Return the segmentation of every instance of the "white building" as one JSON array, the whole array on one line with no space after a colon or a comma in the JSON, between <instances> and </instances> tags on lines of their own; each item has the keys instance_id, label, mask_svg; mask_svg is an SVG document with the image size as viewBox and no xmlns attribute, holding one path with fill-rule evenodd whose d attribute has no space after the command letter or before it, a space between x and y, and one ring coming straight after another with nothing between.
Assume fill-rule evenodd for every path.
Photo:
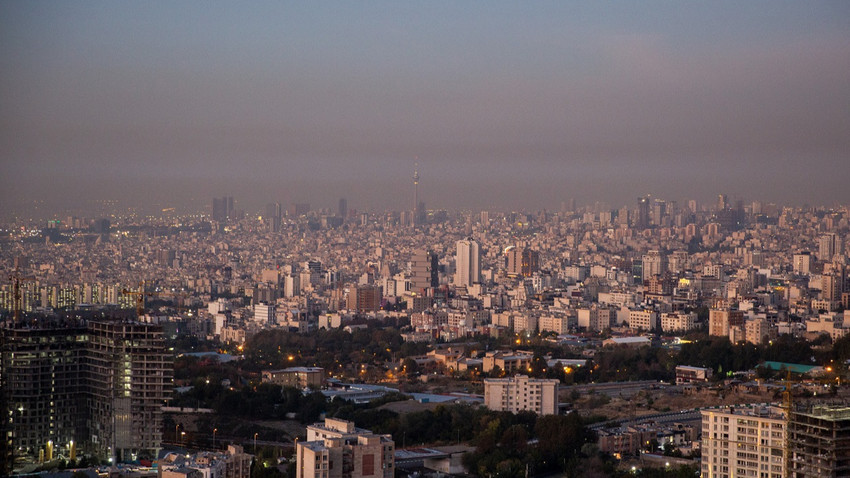
<instances>
[{"instance_id":1,"label":"white building","mask_svg":"<svg viewBox=\"0 0 850 478\"><path fill-rule=\"evenodd\" d=\"M628 321L629 327L634 330L645 330L647 331L656 329L658 326L658 312L650 310L639 309L641 310L629 310Z\"/></svg>"},{"instance_id":2,"label":"white building","mask_svg":"<svg viewBox=\"0 0 850 478\"><path fill-rule=\"evenodd\" d=\"M694 328L697 317L697 313L670 313L661 314L660 321L662 332L669 333L684 332Z\"/></svg>"},{"instance_id":3,"label":"white building","mask_svg":"<svg viewBox=\"0 0 850 478\"><path fill-rule=\"evenodd\" d=\"M767 405L746 405L702 410L702 450L701 477L709 478L756 477L763 478L781 478L785 476L785 454L786 421L784 412L778 407Z\"/></svg>"},{"instance_id":4,"label":"white building","mask_svg":"<svg viewBox=\"0 0 850 478\"><path fill-rule=\"evenodd\" d=\"M272 325L276 323L275 314L275 307L276 306L264 303L259 303L254 305L253 321L258 324L263 325Z\"/></svg>"},{"instance_id":5,"label":"white building","mask_svg":"<svg viewBox=\"0 0 850 478\"><path fill-rule=\"evenodd\" d=\"M518 375L512 378L492 379L484 379L485 393L485 406L489 409L497 411L509 411L515 413L522 411L532 411L540 415L558 414L558 387L559 381L554 379L534 379L524 375Z\"/></svg>"},{"instance_id":6,"label":"white building","mask_svg":"<svg viewBox=\"0 0 850 478\"><path fill-rule=\"evenodd\" d=\"M480 249L478 243L471 239L465 239L457 242L456 265L455 286L470 286L475 283L479 283L481 274L480 257Z\"/></svg>"}]
</instances>

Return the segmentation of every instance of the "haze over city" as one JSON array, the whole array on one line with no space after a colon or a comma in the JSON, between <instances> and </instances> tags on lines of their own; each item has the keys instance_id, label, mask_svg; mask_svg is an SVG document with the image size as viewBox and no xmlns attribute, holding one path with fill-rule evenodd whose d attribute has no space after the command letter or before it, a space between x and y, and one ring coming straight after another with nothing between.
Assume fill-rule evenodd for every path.
<instances>
[{"instance_id":1,"label":"haze over city","mask_svg":"<svg viewBox=\"0 0 850 478\"><path fill-rule=\"evenodd\" d=\"M103 199L157 207L206 206L213 194L235 195L249 212L271 201L304 201L328 208L342 195L358 208L376 210L409 207L414 162L418 160L422 183L421 196L431 208L556 208L568 198L630 205L638 195L709 200L721 192L733 197L797 204L834 204L848 201L850 130L850 3L824 2L601 3L551 2L532 3L370 2L365 4L273 2L235 5L187 3L5 2L0 6L0 199L4 212L25 211L35 199L67 209Z\"/></svg>"}]
</instances>

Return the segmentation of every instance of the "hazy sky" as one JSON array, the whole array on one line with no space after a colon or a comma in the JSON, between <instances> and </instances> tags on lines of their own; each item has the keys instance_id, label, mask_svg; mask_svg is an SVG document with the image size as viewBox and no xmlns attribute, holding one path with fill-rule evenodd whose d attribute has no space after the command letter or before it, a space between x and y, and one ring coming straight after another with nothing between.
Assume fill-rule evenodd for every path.
<instances>
[{"instance_id":1,"label":"hazy sky","mask_svg":"<svg viewBox=\"0 0 850 478\"><path fill-rule=\"evenodd\" d=\"M70 205L93 198L166 205L191 199L206 205L214 195L232 194L248 210L272 201L305 202L330 208L344 195L352 208L412 208L411 177L416 156L420 164L421 195L429 207L559 207L561 201L630 203L645 192L668 199L709 198L723 192L732 197L829 205L850 200L850 5L849 1L617 2L394 1L382 2L171 2L3 1L0 7L0 206L7 210L35 197Z\"/></svg>"}]
</instances>

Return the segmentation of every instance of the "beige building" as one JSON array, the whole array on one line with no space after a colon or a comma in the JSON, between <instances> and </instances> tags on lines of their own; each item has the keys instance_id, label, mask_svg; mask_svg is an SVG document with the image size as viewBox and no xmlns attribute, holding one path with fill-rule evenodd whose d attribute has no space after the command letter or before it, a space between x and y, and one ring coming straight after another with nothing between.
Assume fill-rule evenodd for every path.
<instances>
[{"instance_id":1,"label":"beige building","mask_svg":"<svg viewBox=\"0 0 850 478\"><path fill-rule=\"evenodd\" d=\"M551 331L560 334L565 334L569 332L569 317L558 317L549 315L545 315L540 317L538 324L541 332Z\"/></svg>"},{"instance_id":2,"label":"beige building","mask_svg":"<svg viewBox=\"0 0 850 478\"><path fill-rule=\"evenodd\" d=\"M772 338L772 331L766 319L762 318L753 318L746 321L744 328L745 336L746 341L753 344L760 345Z\"/></svg>"},{"instance_id":3,"label":"beige building","mask_svg":"<svg viewBox=\"0 0 850 478\"><path fill-rule=\"evenodd\" d=\"M742 311L723 309L711 309L709 312L709 335L714 336L720 336L729 337L731 327L744 327L745 319Z\"/></svg>"},{"instance_id":4,"label":"beige building","mask_svg":"<svg viewBox=\"0 0 850 478\"><path fill-rule=\"evenodd\" d=\"M593 331L601 331L612 326L613 316L612 310L607 307L594 307L579 309L577 311L577 318L578 326Z\"/></svg>"},{"instance_id":5,"label":"beige building","mask_svg":"<svg viewBox=\"0 0 850 478\"><path fill-rule=\"evenodd\" d=\"M507 374L511 374L515 372L525 372L530 365L533 357L531 353L504 351L493 351L486 353L482 361L482 371L489 374L496 366Z\"/></svg>"},{"instance_id":6,"label":"beige building","mask_svg":"<svg viewBox=\"0 0 850 478\"><path fill-rule=\"evenodd\" d=\"M307 441L298 443L296 450L296 478L394 478L394 443L390 435L376 435L368 430L356 428L352 422L329 418L322 422L307 427Z\"/></svg>"},{"instance_id":7,"label":"beige building","mask_svg":"<svg viewBox=\"0 0 850 478\"><path fill-rule=\"evenodd\" d=\"M694 328L697 317L696 313L678 313L673 312L669 313L665 313L660 315L660 324L662 331L666 333L683 332L690 330Z\"/></svg>"},{"instance_id":8,"label":"beige building","mask_svg":"<svg viewBox=\"0 0 850 478\"><path fill-rule=\"evenodd\" d=\"M518 375L512 378L492 379L484 379L485 393L485 406L489 409L497 411L509 411L515 413L521 411L533 411L539 415L558 414L558 380L550 379L534 379L524 375Z\"/></svg>"},{"instance_id":9,"label":"beige building","mask_svg":"<svg viewBox=\"0 0 850 478\"><path fill-rule=\"evenodd\" d=\"M727 478L738 477L781 478L785 476L785 457L786 421L784 411L779 407L758 404L702 410L702 451L701 474L702 478Z\"/></svg>"},{"instance_id":10,"label":"beige building","mask_svg":"<svg viewBox=\"0 0 850 478\"><path fill-rule=\"evenodd\" d=\"M645 331L655 330L658 326L658 313L651 310L630 310L628 316L628 323L630 328L634 330L647 330Z\"/></svg>"}]
</instances>

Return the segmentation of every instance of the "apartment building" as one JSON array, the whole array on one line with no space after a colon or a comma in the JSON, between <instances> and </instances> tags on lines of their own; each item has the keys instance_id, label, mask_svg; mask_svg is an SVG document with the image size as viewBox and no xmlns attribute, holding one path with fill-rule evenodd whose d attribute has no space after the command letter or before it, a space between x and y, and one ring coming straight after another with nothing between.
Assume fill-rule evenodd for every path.
<instances>
[{"instance_id":1,"label":"apartment building","mask_svg":"<svg viewBox=\"0 0 850 478\"><path fill-rule=\"evenodd\" d=\"M785 413L781 408L765 404L758 404L707 409L702 410L702 446L701 477L708 478L756 477L763 478L782 478L786 476L785 457L786 423Z\"/></svg>"},{"instance_id":2,"label":"apartment building","mask_svg":"<svg viewBox=\"0 0 850 478\"><path fill-rule=\"evenodd\" d=\"M484 379L485 393L484 403L487 408L497 411L509 411L515 413L522 411L533 411L539 415L558 414L558 397L557 393L559 381L552 379L534 379L524 375L518 375L512 378L490 379Z\"/></svg>"},{"instance_id":3,"label":"apartment building","mask_svg":"<svg viewBox=\"0 0 850 478\"><path fill-rule=\"evenodd\" d=\"M394 443L390 435L376 435L368 430L356 428L352 422L343 420L326 418L324 423L317 423L307 427L307 441L297 443L296 452L296 478L394 478Z\"/></svg>"}]
</instances>

